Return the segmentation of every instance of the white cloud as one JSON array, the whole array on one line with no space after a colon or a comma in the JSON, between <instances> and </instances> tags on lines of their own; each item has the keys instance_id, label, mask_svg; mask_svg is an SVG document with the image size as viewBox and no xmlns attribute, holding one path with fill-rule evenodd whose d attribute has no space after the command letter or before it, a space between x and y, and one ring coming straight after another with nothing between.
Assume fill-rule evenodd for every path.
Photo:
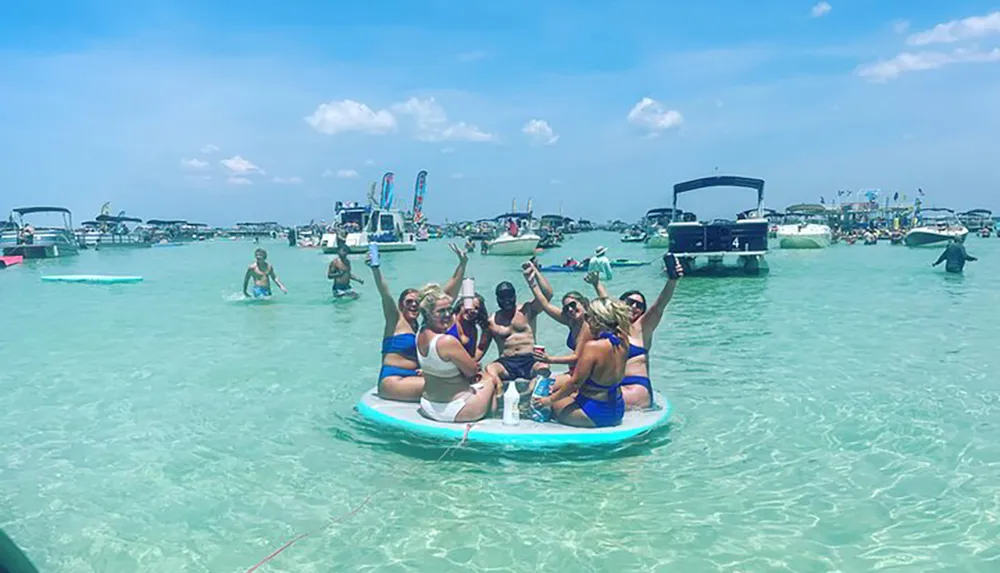
<instances>
[{"instance_id":1,"label":"white cloud","mask_svg":"<svg viewBox=\"0 0 1000 573\"><path fill-rule=\"evenodd\" d=\"M917 46L941 43L950 43L982 37L987 35L1000 33L1000 10L987 15L970 17L959 20L955 20L937 25L931 29L911 35L907 40L907 44Z\"/></svg>"},{"instance_id":2,"label":"white cloud","mask_svg":"<svg viewBox=\"0 0 1000 573\"><path fill-rule=\"evenodd\" d=\"M212 144L209 144L200 149L201 153L205 154L209 154L220 151L220 148Z\"/></svg>"},{"instance_id":3,"label":"white cloud","mask_svg":"<svg viewBox=\"0 0 1000 573\"><path fill-rule=\"evenodd\" d=\"M821 1L812 7L811 14L813 18L818 18L823 16L827 14L832 10L832 6L826 1Z\"/></svg>"},{"instance_id":4,"label":"white cloud","mask_svg":"<svg viewBox=\"0 0 1000 573\"><path fill-rule=\"evenodd\" d=\"M451 147L446 147L441 149L441 153L444 154L451 154L455 152L457 148Z\"/></svg>"},{"instance_id":5,"label":"white cloud","mask_svg":"<svg viewBox=\"0 0 1000 573\"><path fill-rule=\"evenodd\" d=\"M452 179L460 179L464 178L464 174L462 173L453 173L451 176Z\"/></svg>"},{"instance_id":6,"label":"white cloud","mask_svg":"<svg viewBox=\"0 0 1000 573\"><path fill-rule=\"evenodd\" d=\"M322 133L330 135L353 131L374 134L383 134L393 131L398 127L395 117L387 110L373 110L363 103L352 100L343 100L320 104L312 115L305 118L306 122L316 130Z\"/></svg>"},{"instance_id":7,"label":"white cloud","mask_svg":"<svg viewBox=\"0 0 1000 573\"><path fill-rule=\"evenodd\" d=\"M209 163L205 161L200 160L196 158L190 159L181 159L181 167L188 169L203 169L208 167Z\"/></svg>"},{"instance_id":8,"label":"white cloud","mask_svg":"<svg viewBox=\"0 0 1000 573\"><path fill-rule=\"evenodd\" d=\"M230 158L219 161L222 165L234 173L239 174L248 174L253 173L264 174L265 172L258 166L248 160L237 155Z\"/></svg>"},{"instance_id":9,"label":"white cloud","mask_svg":"<svg viewBox=\"0 0 1000 573\"><path fill-rule=\"evenodd\" d=\"M353 169L339 169L336 173L336 177L341 178L357 178L359 175L357 171Z\"/></svg>"},{"instance_id":10,"label":"white cloud","mask_svg":"<svg viewBox=\"0 0 1000 573\"><path fill-rule=\"evenodd\" d=\"M243 177L237 177L229 177L227 181L229 184L236 185L251 185L254 183L250 179Z\"/></svg>"},{"instance_id":11,"label":"white cloud","mask_svg":"<svg viewBox=\"0 0 1000 573\"><path fill-rule=\"evenodd\" d=\"M996 62L1000 61L1000 47L989 51L958 49L948 52L939 52L901 53L891 59L864 65L856 70L857 75L870 81L877 82L883 82L894 79L907 72L933 70L949 65L961 63L977 63Z\"/></svg>"},{"instance_id":12,"label":"white cloud","mask_svg":"<svg viewBox=\"0 0 1000 573\"><path fill-rule=\"evenodd\" d=\"M495 140L495 136L465 122L449 123L447 116L443 108L432 97L425 100L411 98L404 102L394 104L391 108L394 113L411 116L415 120L417 127L417 139L429 142L452 141L486 142Z\"/></svg>"},{"instance_id":13,"label":"white cloud","mask_svg":"<svg viewBox=\"0 0 1000 573\"><path fill-rule=\"evenodd\" d=\"M522 128L522 132L530 138L532 142L538 145L553 145L559 140L560 136L555 135L550 125L545 120L537 119L532 119L525 124Z\"/></svg>"},{"instance_id":14,"label":"white cloud","mask_svg":"<svg viewBox=\"0 0 1000 573\"><path fill-rule=\"evenodd\" d=\"M907 31L910 27L910 22L907 20L902 20L894 23L893 26L894 33L901 34Z\"/></svg>"},{"instance_id":15,"label":"white cloud","mask_svg":"<svg viewBox=\"0 0 1000 573\"><path fill-rule=\"evenodd\" d=\"M274 177L273 180L274 183L283 184L301 184L303 181L301 177L295 176L290 177Z\"/></svg>"},{"instance_id":16,"label":"white cloud","mask_svg":"<svg viewBox=\"0 0 1000 573\"><path fill-rule=\"evenodd\" d=\"M632 108L627 117L629 122L648 131L653 136L663 131L678 127L683 123L683 116L677 110L667 110L660 102L645 96Z\"/></svg>"}]
</instances>

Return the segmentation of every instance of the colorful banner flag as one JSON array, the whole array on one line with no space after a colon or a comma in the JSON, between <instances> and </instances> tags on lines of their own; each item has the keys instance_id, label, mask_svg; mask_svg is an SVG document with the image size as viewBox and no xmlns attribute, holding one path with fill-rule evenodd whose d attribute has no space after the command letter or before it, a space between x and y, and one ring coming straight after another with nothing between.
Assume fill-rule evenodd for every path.
<instances>
[{"instance_id":1,"label":"colorful banner flag","mask_svg":"<svg viewBox=\"0 0 1000 573\"><path fill-rule=\"evenodd\" d=\"M381 209L390 209L394 199L393 194L394 174L391 172L386 172L383 177L382 182L380 201L379 205Z\"/></svg>"},{"instance_id":2,"label":"colorful banner flag","mask_svg":"<svg viewBox=\"0 0 1000 573\"><path fill-rule=\"evenodd\" d=\"M426 190L426 184L427 170L421 170L417 175L416 179L414 196L413 211L412 210L413 221L416 223L421 221L423 217L422 210L424 197Z\"/></svg>"}]
</instances>

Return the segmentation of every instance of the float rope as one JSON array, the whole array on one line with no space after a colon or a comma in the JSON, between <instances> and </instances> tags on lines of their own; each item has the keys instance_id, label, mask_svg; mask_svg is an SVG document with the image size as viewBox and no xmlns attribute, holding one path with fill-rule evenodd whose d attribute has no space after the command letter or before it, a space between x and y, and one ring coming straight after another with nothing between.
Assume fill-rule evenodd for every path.
<instances>
[{"instance_id":1,"label":"float rope","mask_svg":"<svg viewBox=\"0 0 1000 573\"><path fill-rule=\"evenodd\" d=\"M335 518L317 529L299 535L293 538L265 557L247 570L246 573L252 573L269 562L296 543L301 540L321 532L330 527L346 519L355 515L369 503L382 489L380 488L371 493L359 504L349 511ZM463 447L466 443L470 432L475 423L468 423L461 439L458 444L448 447L434 463L440 462L450 453L454 450ZM411 472L404 472L403 476L407 475Z\"/></svg>"}]
</instances>

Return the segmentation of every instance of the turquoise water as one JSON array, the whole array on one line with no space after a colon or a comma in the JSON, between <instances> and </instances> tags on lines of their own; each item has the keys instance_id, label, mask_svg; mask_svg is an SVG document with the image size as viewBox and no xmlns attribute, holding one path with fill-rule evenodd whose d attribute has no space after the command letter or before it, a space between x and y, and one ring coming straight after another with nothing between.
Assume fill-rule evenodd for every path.
<instances>
[{"instance_id":1,"label":"turquoise water","mask_svg":"<svg viewBox=\"0 0 1000 573\"><path fill-rule=\"evenodd\" d=\"M3 325L0 336L0 524L45 572L240 572L296 535L319 527L376 494L358 513L292 546L259 571L553 571L1000 571L1000 355L996 339L1000 310L1000 239L968 238L969 252L982 257L959 278L929 267L939 251L839 245L818 252L772 252L770 277L762 279L684 279L662 325L652 355L655 384L677 408L669 428L632 447L604 453L523 454L476 448L447 449L377 432L361 423L351 407L374 382L379 365L380 308L370 280L355 304L331 304L325 270L328 256L274 242L264 246L291 293L265 305L230 301L252 256L253 243L224 241L126 253L86 252L74 259L35 262L0 272ZM384 255L393 291L448 277L455 259L443 242L431 242L415 253ZM602 233L577 236L542 262L585 256L603 242L612 257L655 258L655 254ZM520 285L517 260L472 256L470 270L484 291L503 278ZM42 284L40 275L72 273L144 275L144 284L112 286ZM652 296L663 282L655 267L617 271L612 291L637 286ZM549 348L562 348L566 330L543 319L540 338ZM584 287L579 275L550 275L557 292Z\"/></svg>"}]
</instances>

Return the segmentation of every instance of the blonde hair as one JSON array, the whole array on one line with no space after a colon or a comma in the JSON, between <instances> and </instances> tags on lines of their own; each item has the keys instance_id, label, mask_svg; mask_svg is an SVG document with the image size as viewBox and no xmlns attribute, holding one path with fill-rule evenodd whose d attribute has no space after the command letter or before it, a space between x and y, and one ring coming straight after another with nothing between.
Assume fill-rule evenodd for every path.
<instances>
[{"instance_id":1,"label":"blonde hair","mask_svg":"<svg viewBox=\"0 0 1000 573\"><path fill-rule=\"evenodd\" d=\"M435 283L430 283L422 287L418 292L418 297L420 312L425 323L434 310L435 306L442 300L451 298L448 294L444 292L439 284Z\"/></svg>"},{"instance_id":2,"label":"blonde hair","mask_svg":"<svg viewBox=\"0 0 1000 573\"><path fill-rule=\"evenodd\" d=\"M625 304L620 301L606 297L600 298L590 301L587 318L594 335L604 332L609 332L621 337L626 336L630 333L631 323L631 311Z\"/></svg>"}]
</instances>

